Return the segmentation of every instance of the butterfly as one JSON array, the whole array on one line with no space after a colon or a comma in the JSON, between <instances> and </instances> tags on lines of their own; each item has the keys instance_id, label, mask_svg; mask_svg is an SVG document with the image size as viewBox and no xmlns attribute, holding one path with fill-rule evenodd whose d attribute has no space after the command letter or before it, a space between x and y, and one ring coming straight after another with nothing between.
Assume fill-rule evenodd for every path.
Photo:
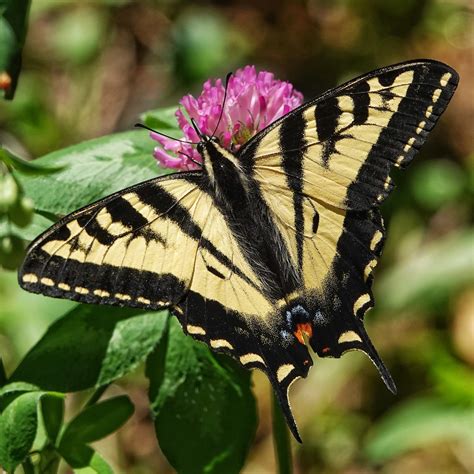
<instances>
[{"instance_id":1,"label":"butterfly","mask_svg":"<svg viewBox=\"0 0 474 474\"><path fill-rule=\"evenodd\" d=\"M350 350L361 350L373 361L389 391L396 392L395 383L371 342L362 322L365 312L375 304L371 290L373 274L384 244L385 230L379 207L394 187L389 175L392 168L408 165L447 106L458 84L458 74L446 64L430 60L416 60L378 69L328 91L288 113L254 136L235 153L223 148L216 137L201 134L197 150L203 158L202 169L161 176L120 191L68 215L32 242L19 273L19 283L27 291L84 302L153 309L170 308L187 334L237 359L244 367L262 369L269 378L293 435L301 441L289 402L289 387L296 379L306 377L312 364L307 344L321 357L338 357Z\"/></svg>"}]
</instances>

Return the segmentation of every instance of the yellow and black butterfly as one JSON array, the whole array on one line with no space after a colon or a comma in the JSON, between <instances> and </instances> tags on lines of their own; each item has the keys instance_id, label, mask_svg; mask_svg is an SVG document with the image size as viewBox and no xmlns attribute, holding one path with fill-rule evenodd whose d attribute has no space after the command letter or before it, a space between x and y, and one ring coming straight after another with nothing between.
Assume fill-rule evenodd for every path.
<instances>
[{"instance_id":1,"label":"yellow and black butterfly","mask_svg":"<svg viewBox=\"0 0 474 474\"><path fill-rule=\"evenodd\" d=\"M204 162L200 171L181 172L153 179L123 190L68 215L32 242L19 275L20 285L28 291L90 303L102 303L151 309L169 307L181 323L184 331L215 349L232 355L246 367L263 369L270 379L294 436L300 441L287 393L292 382L306 376L312 363L304 338L320 357L340 357L345 351L356 349L365 352L375 364L388 388L395 393L395 384L364 330L363 315L373 304L372 275L384 243L384 226L378 207L393 187L389 174L392 167L404 167L411 161L451 99L458 82L458 74L445 64L429 60L417 60L379 69L350 81L306 103L268 126L233 154L222 147L215 137L202 135L198 148Z\"/></svg>"}]
</instances>

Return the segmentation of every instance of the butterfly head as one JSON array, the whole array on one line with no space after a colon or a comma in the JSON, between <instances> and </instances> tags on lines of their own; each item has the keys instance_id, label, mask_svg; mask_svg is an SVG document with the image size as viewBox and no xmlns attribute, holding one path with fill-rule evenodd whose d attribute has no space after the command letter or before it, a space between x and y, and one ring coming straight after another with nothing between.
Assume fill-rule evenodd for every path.
<instances>
[{"instance_id":1,"label":"butterfly head","mask_svg":"<svg viewBox=\"0 0 474 474\"><path fill-rule=\"evenodd\" d=\"M202 133L197 126L193 119L192 121L195 129L200 138L200 142L197 145L197 150L201 156L203 161L203 170L208 176L212 184L218 187L221 183L224 188L239 186L244 178L238 158L231 152L221 145L218 137L214 135L208 136Z\"/></svg>"}]
</instances>

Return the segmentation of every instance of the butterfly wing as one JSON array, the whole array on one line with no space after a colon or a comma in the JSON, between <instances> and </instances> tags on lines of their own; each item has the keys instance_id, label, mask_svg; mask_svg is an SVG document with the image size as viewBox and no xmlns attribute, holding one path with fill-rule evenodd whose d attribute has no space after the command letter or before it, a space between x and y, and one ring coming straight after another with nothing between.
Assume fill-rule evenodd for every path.
<instances>
[{"instance_id":1,"label":"butterfly wing","mask_svg":"<svg viewBox=\"0 0 474 474\"><path fill-rule=\"evenodd\" d=\"M178 173L158 178L130 187L68 215L35 240L30 246L19 274L20 285L29 291L89 303L100 303L156 309L178 303L189 287L201 234L200 230L207 217L207 209L199 204L201 196L201 176L197 173Z\"/></svg>"},{"instance_id":2,"label":"butterfly wing","mask_svg":"<svg viewBox=\"0 0 474 474\"><path fill-rule=\"evenodd\" d=\"M358 349L367 353L377 366L387 386L395 392L394 383L367 336L362 323L363 314L374 304L371 290L372 272L381 253L384 239L384 227L378 206L387 196L393 187L389 174L392 167L404 167L410 162L425 140L454 93L458 80L456 72L442 63L420 60L384 68L357 78L305 104L272 124L243 146L238 154L247 174L256 184L253 199L265 208L281 236L302 284L296 295L302 297L303 306L317 308L309 333L311 346L321 356L338 357L347 350ZM299 375L294 371L285 381L285 389L289 379ZM317 307L311 302L317 299Z\"/></svg>"},{"instance_id":3,"label":"butterfly wing","mask_svg":"<svg viewBox=\"0 0 474 474\"><path fill-rule=\"evenodd\" d=\"M178 173L145 182L119 192L68 215L39 237L31 244L19 273L20 286L29 291L55 297L67 298L81 302L107 304L155 309L169 307L178 318L185 331L193 337L206 343L213 349L233 356L245 366L263 369L276 382L277 370L289 357L295 359L295 366L304 365L302 361L310 361L305 347L286 353L271 343L273 328L268 316L276 313L275 302L266 296L252 263L229 224L231 217L219 208L201 173Z\"/></svg>"}]
</instances>

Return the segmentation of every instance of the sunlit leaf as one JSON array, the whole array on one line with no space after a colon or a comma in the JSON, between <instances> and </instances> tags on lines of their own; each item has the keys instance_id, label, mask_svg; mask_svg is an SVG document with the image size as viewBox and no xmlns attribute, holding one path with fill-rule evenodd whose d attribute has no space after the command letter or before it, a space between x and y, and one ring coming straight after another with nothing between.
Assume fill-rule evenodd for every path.
<instances>
[{"instance_id":1,"label":"sunlit leaf","mask_svg":"<svg viewBox=\"0 0 474 474\"><path fill-rule=\"evenodd\" d=\"M63 215L71 212L89 203L126 187L170 171L158 167L152 155L154 144L146 132L136 130L106 136L78 144L49 154L35 161L42 166L65 166L62 170L54 174L45 176L32 176L17 172L16 174L24 188L27 195L33 199L37 210L49 212L56 215Z\"/></svg>"},{"instance_id":2,"label":"sunlit leaf","mask_svg":"<svg viewBox=\"0 0 474 474\"><path fill-rule=\"evenodd\" d=\"M81 390L108 383L134 369L154 348L161 338L166 318L167 312L145 312L141 310L88 305L78 305L77 307L55 322L46 333L24 358L11 377L12 381L24 381L36 384L43 389L64 392Z\"/></svg>"},{"instance_id":3,"label":"sunlit leaf","mask_svg":"<svg viewBox=\"0 0 474 474\"><path fill-rule=\"evenodd\" d=\"M151 128L158 129L177 138L183 137L183 132L179 128L177 124L177 119L175 115L177 108L178 107L174 106L173 107L154 109L143 113L140 117L144 124Z\"/></svg>"},{"instance_id":4,"label":"sunlit leaf","mask_svg":"<svg viewBox=\"0 0 474 474\"><path fill-rule=\"evenodd\" d=\"M60 170L67 165L51 165L47 166L43 165L41 161L38 160L30 161L25 160L14 154L8 150L0 146L0 160L14 169L21 171L22 173L35 175L42 174L47 174L54 173Z\"/></svg>"},{"instance_id":5,"label":"sunlit leaf","mask_svg":"<svg viewBox=\"0 0 474 474\"><path fill-rule=\"evenodd\" d=\"M38 420L37 413L37 404L42 394L41 392L31 392L22 394L11 403L7 407L0 416L0 464L5 470L12 471L24 460L33 444L36 433Z\"/></svg>"},{"instance_id":6,"label":"sunlit leaf","mask_svg":"<svg viewBox=\"0 0 474 474\"><path fill-rule=\"evenodd\" d=\"M35 213L30 224L23 228L17 226L10 221L6 219L0 220L0 237L9 235L13 235L21 238L24 240L31 241L41 233L48 229L50 226L54 224L54 221L49 218L37 213Z\"/></svg>"},{"instance_id":7,"label":"sunlit leaf","mask_svg":"<svg viewBox=\"0 0 474 474\"><path fill-rule=\"evenodd\" d=\"M36 386L28 383L22 382L15 382L4 385L0 390L0 412L4 410L13 400L22 394L29 392L34 392L40 389Z\"/></svg>"},{"instance_id":8,"label":"sunlit leaf","mask_svg":"<svg viewBox=\"0 0 474 474\"><path fill-rule=\"evenodd\" d=\"M7 378L6 374L5 369L2 358L0 356L0 388L7 382Z\"/></svg>"}]
</instances>

